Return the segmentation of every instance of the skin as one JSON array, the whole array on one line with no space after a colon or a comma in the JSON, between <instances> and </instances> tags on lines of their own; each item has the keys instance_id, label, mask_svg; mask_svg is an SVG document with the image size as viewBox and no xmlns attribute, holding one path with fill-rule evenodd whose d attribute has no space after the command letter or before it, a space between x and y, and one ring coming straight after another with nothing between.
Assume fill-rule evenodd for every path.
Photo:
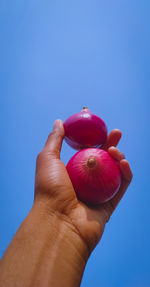
<instances>
[{"instance_id":1,"label":"skin","mask_svg":"<svg viewBox=\"0 0 150 287\"><path fill-rule=\"evenodd\" d=\"M109 220L116 207L126 191L132 179L132 173L129 164L124 155L116 147L121 138L121 131L116 129L110 133L105 144L102 148L108 151L112 157L119 161L122 177L122 183L119 191L114 198L106 203L96 206L88 206L78 200L69 177L65 166L60 157L61 148L64 136L64 130L62 120L56 120L54 124L53 130L50 134L43 149L37 157L35 183L35 196L33 206L28 215L23 222L12 240L0 262L0 286L7 287L27 286L46 287L50 286L57 287L64 286L75 287L80 285L85 267L88 259L92 251L101 239L106 224Z\"/></svg>"}]
</instances>

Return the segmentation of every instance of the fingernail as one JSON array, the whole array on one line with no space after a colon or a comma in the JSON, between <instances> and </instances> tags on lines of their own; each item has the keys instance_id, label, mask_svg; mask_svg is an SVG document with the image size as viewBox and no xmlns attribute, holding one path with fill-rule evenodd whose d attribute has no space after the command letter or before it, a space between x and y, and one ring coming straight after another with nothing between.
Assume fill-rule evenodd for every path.
<instances>
[{"instance_id":1,"label":"fingernail","mask_svg":"<svg viewBox=\"0 0 150 287\"><path fill-rule=\"evenodd\" d=\"M53 127L53 131L54 131L58 130L61 126L62 122L60 119L56 119L58 120L55 120Z\"/></svg>"},{"instance_id":2,"label":"fingernail","mask_svg":"<svg viewBox=\"0 0 150 287\"><path fill-rule=\"evenodd\" d=\"M111 146L107 149L112 150L116 150L116 147L115 146Z\"/></svg>"}]
</instances>

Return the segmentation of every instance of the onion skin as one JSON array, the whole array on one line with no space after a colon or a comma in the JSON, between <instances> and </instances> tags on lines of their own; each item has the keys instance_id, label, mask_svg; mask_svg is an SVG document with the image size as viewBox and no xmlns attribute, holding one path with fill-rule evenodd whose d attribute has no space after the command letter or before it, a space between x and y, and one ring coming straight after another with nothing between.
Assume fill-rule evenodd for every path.
<instances>
[{"instance_id":1,"label":"onion skin","mask_svg":"<svg viewBox=\"0 0 150 287\"><path fill-rule=\"evenodd\" d=\"M65 141L73 148L77 150L84 149L82 148L96 147L94 148L99 147L103 144L104 144L107 138L107 127L103 120L99 117L91 113L88 108L83 108L83 110L82 111L71 116L64 122L65 137Z\"/></svg>"},{"instance_id":2,"label":"onion skin","mask_svg":"<svg viewBox=\"0 0 150 287\"><path fill-rule=\"evenodd\" d=\"M88 204L98 204L103 203L111 199L118 191L120 187L121 183L121 175L119 165L117 161L110 156L108 152L101 149L92 148L88 148L80 151L75 154L69 161L66 167L78 199Z\"/></svg>"}]
</instances>

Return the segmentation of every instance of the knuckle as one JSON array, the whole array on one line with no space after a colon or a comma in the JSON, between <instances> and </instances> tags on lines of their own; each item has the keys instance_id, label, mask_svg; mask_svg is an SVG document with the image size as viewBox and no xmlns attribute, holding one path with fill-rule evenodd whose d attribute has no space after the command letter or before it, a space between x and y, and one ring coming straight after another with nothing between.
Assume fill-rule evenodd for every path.
<instances>
[{"instance_id":1,"label":"knuckle","mask_svg":"<svg viewBox=\"0 0 150 287\"><path fill-rule=\"evenodd\" d=\"M42 151L37 155L36 162L37 166L41 160L42 157L43 159L43 151Z\"/></svg>"},{"instance_id":2,"label":"knuckle","mask_svg":"<svg viewBox=\"0 0 150 287\"><path fill-rule=\"evenodd\" d=\"M57 132L52 130L50 134L48 136L47 140L48 142L51 141L55 136L57 138L59 135Z\"/></svg>"},{"instance_id":3,"label":"knuckle","mask_svg":"<svg viewBox=\"0 0 150 287\"><path fill-rule=\"evenodd\" d=\"M125 159L125 155L122 151L120 154L122 159Z\"/></svg>"},{"instance_id":4,"label":"knuckle","mask_svg":"<svg viewBox=\"0 0 150 287\"><path fill-rule=\"evenodd\" d=\"M48 140L50 140L55 134L56 133L52 130L48 136Z\"/></svg>"},{"instance_id":5,"label":"knuckle","mask_svg":"<svg viewBox=\"0 0 150 287\"><path fill-rule=\"evenodd\" d=\"M133 175L132 170L129 178L129 182L130 184L133 179Z\"/></svg>"},{"instance_id":6,"label":"knuckle","mask_svg":"<svg viewBox=\"0 0 150 287\"><path fill-rule=\"evenodd\" d=\"M104 215L104 219L106 223L110 221L109 220L111 216L111 210L107 208L107 210L104 206L102 209L102 211Z\"/></svg>"}]
</instances>

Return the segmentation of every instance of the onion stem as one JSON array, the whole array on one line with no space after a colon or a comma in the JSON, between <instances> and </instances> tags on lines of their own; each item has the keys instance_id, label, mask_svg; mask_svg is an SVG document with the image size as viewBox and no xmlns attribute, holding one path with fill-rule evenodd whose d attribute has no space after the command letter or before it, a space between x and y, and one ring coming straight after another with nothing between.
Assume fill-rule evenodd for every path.
<instances>
[{"instance_id":1,"label":"onion stem","mask_svg":"<svg viewBox=\"0 0 150 287\"><path fill-rule=\"evenodd\" d=\"M93 168L96 164L96 160L95 157L89 157L88 162L87 160L87 165L89 168Z\"/></svg>"}]
</instances>

